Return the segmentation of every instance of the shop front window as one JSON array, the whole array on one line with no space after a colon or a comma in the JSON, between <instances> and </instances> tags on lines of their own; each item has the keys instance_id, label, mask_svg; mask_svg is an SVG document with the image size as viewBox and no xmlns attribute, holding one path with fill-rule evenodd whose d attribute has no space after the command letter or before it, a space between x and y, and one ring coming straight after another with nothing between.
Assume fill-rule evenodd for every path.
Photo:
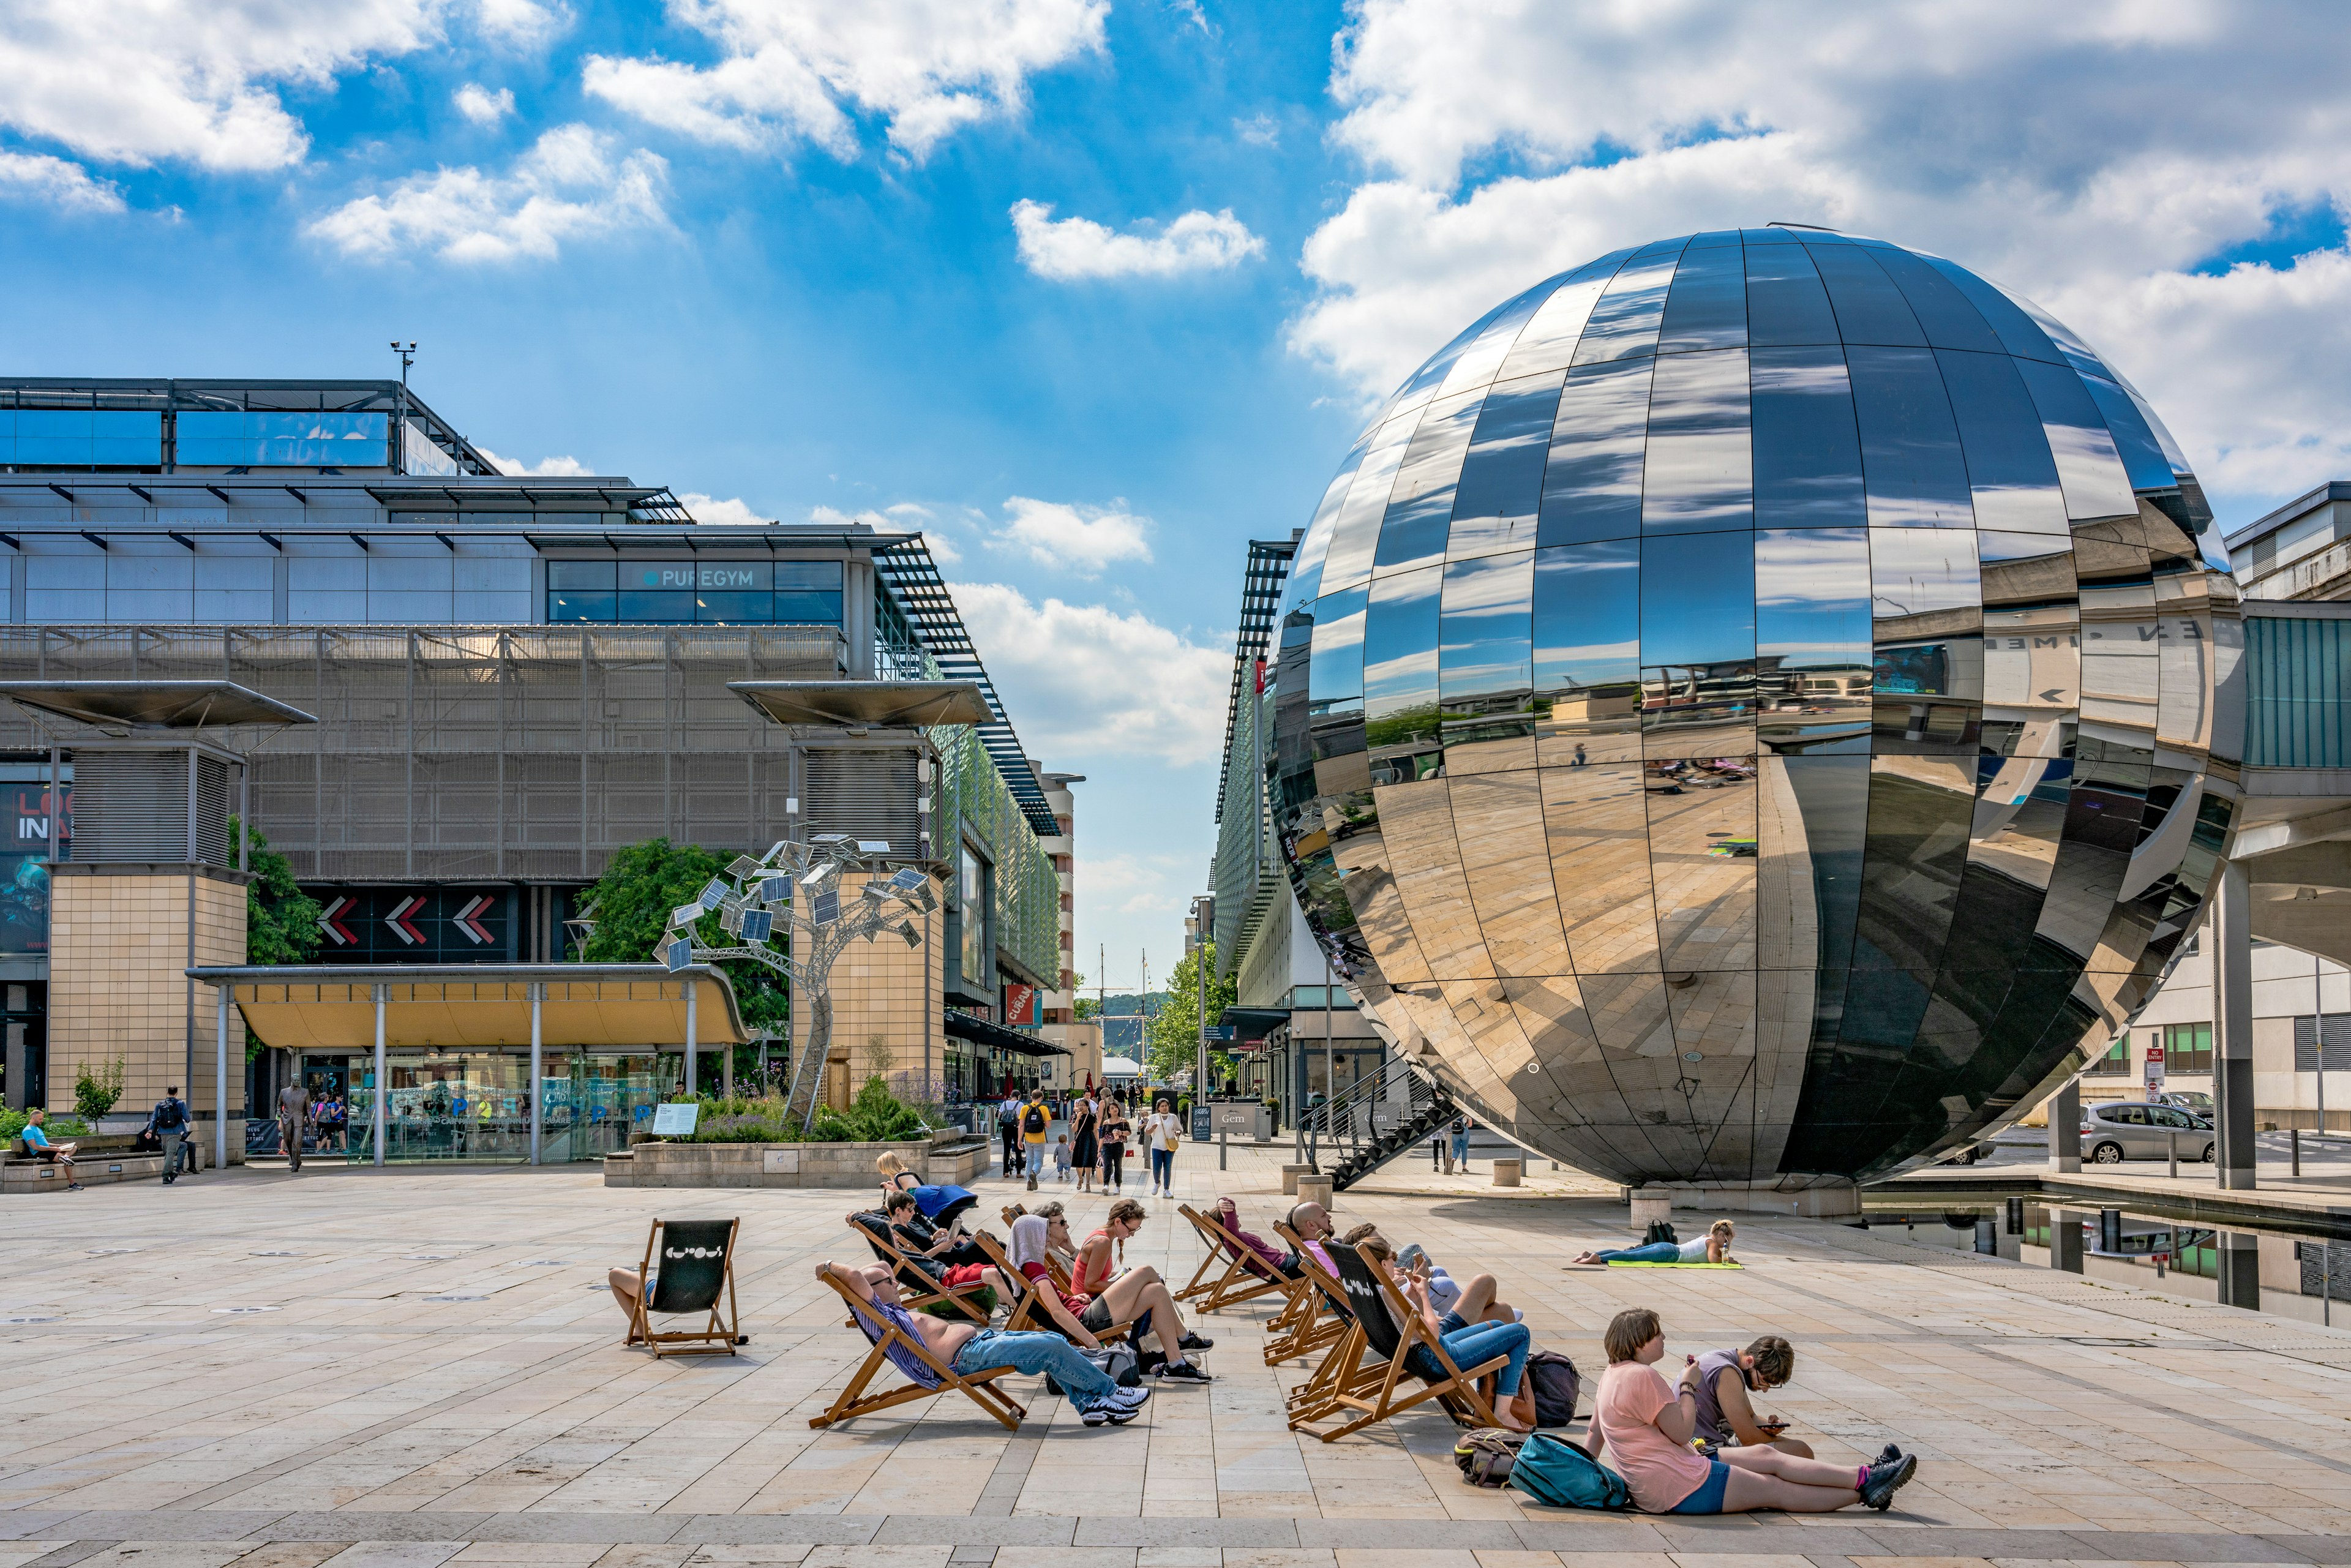
<instances>
[{"instance_id":1,"label":"shop front window","mask_svg":"<svg viewBox=\"0 0 2351 1568\"><path fill-rule=\"evenodd\" d=\"M531 1090L527 1052L489 1051L392 1053L387 1061L385 1158L393 1162L451 1160L518 1163L528 1160ZM648 1127L662 1076L659 1054L574 1054L552 1057L540 1082L543 1164L595 1158L628 1148L631 1132ZM335 1140L354 1164L373 1163L375 1082L371 1056L354 1055L340 1058L305 1058L304 1071L315 1096L338 1083L348 1083L346 1124Z\"/></svg>"}]
</instances>

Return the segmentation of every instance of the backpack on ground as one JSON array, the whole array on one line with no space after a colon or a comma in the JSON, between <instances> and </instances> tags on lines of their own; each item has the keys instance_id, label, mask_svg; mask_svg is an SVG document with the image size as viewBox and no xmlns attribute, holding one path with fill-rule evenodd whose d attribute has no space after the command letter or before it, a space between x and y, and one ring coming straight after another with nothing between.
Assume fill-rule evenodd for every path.
<instances>
[{"instance_id":1,"label":"backpack on ground","mask_svg":"<svg viewBox=\"0 0 2351 1568\"><path fill-rule=\"evenodd\" d=\"M1572 1360L1561 1353L1539 1350L1529 1354L1524 1373L1531 1387L1536 1411L1536 1426L1544 1428L1566 1427L1573 1418L1580 1396L1580 1375Z\"/></svg>"},{"instance_id":2,"label":"backpack on ground","mask_svg":"<svg viewBox=\"0 0 2351 1568\"><path fill-rule=\"evenodd\" d=\"M1560 1508L1621 1510L1631 1507L1632 1498L1624 1478L1592 1458L1581 1447L1544 1432L1531 1433L1518 1451L1507 1483L1545 1506Z\"/></svg>"},{"instance_id":3,"label":"backpack on ground","mask_svg":"<svg viewBox=\"0 0 2351 1568\"><path fill-rule=\"evenodd\" d=\"M1076 1347L1079 1353L1122 1387L1138 1387L1142 1381L1139 1355L1130 1345L1113 1344L1092 1349ZM1048 1395L1066 1398L1066 1391L1051 1374L1045 1375Z\"/></svg>"},{"instance_id":4,"label":"backpack on ground","mask_svg":"<svg viewBox=\"0 0 2351 1568\"><path fill-rule=\"evenodd\" d=\"M1032 1105L1028 1108L1023 1116L1021 1125L1024 1134L1045 1133L1048 1128L1048 1119L1042 1106Z\"/></svg>"},{"instance_id":5,"label":"backpack on ground","mask_svg":"<svg viewBox=\"0 0 2351 1568\"><path fill-rule=\"evenodd\" d=\"M1526 1435L1498 1427L1478 1427L1467 1433L1458 1441L1453 1453L1457 1464L1468 1483L1479 1487L1499 1488L1506 1485Z\"/></svg>"},{"instance_id":6,"label":"backpack on ground","mask_svg":"<svg viewBox=\"0 0 2351 1568\"><path fill-rule=\"evenodd\" d=\"M1672 1224L1666 1220L1653 1220L1648 1226L1644 1244L1650 1244L1663 1241L1678 1245L1680 1240Z\"/></svg>"}]
</instances>

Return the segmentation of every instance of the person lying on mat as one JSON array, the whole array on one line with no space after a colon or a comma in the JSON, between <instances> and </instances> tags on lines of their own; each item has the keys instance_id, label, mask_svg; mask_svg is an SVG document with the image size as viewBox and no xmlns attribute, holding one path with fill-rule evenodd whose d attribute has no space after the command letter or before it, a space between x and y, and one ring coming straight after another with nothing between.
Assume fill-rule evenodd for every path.
<instances>
[{"instance_id":1,"label":"person lying on mat","mask_svg":"<svg viewBox=\"0 0 2351 1568\"><path fill-rule=\"evenodd\" d=\"M1057 1333L1011 1333L911 1312L903 1306L897 1283L886 1267L877 1264L861 1270L827 1261L817 1266L817 1277L835 1280L852 1294L858 1315L868 1318L878 1339L883 1324L892 1324L916 1339L957 1374L967 1376L1002 1365L1025 1374L1048 1374L1057 1380L1087 1426L1123 1426L1134 1420L1152 1392L1146 1388L1123 1389ZM931 1383L936 1375L893 1344L891 1358L899 1370L919 1382Z\"/></svg>"},{"instance_id":2,"label":"person lying on mat","mask_svg":"<svg viewBox=\"0 0 2351 1568\"><path fill-rule=\"evenodd\" d=\"M1730 1252L1735 1228L1729 1220L1717 1220L1705 1236L1680 1243L1660 1241L1625 1249L1587 1250L1573 1260L1574 1265L1603 1265L1613 1262L1637 1263L1727 1263L1732 1261Z\"/></svg>"},{"instance_id":3,"label":"person lying on mat","mask_svg":"<svg viewBox=\"0 0 2351 1568\"><path fill-rule=\"evenodd\" d=\"M1413 1243L1395 1252L1392 1267L1399 1273L1417 1271L1426 1277L1431 1305L1436 1309L1444 1333L1479 1322L1516 1322L1523 1320L1523 1312L1496 1299L1498 1282L1492 1274L1475 1274L1466 1282L1454 1281L1442 1267L1437 1266L1421 1247ZM1353 1246L1376 1237L1384 1246L1390 1246L1374 1225L1367 1222L1353 1228L1341 1239Z\"/></svg>"},{"instance_id":4,"label":"person lying on mat","mask_svg":"<svg viewBox=\"0 0 2351 1568\"><path fill-rule=\"evenodd\" d=\"M1227 1197L1217 1199L1217 1218L1223 1228L1239 1242L1245 1250L1244 1266L1252 1273L1261 1278L1270 1278L1281 1270L1285 1254L1256 1235L1241 1228L1238 1206L1233 1198Z\"/></svg>"},{"instance_id":5,"label":"person lying on mat","mask_svg":"<svg viewBox=\"0 0 2351 1568\"><path fill-rule=\"evenodd\" d=\"M1154 1270L1146 1281L1142 1270L1132 1270L1112 1281L1101 1295L1061 1291L1054 1284L1044 1260L1055 1230L1066 1240L1065 1220L1025 1214L1013 1223L1009 1261L1038 1287L1039 1299L1057 1329L1086 1348L1100 1348L1097 1335L1117 1322L1134 1322L1135 1334L1154 1339L1164 1359L1153 1370L1165 1380L1207 1383L1211 1376L1185 1359L1186 1349L1206 1348L1209 1343L1186 1332L1169 1292Z\"/></svg>"},{"instance_id":6,"label":"person lying on mat","mask_svg":"<svg viewBox=\"0 0 2351 1568\"><path fill-rule=\"evenodd\" d=\"M1599 1382L1592 1428L1641 1509L1651 1513L1711 1514L1775 1509L1796 1512L1827 1512L1861 1503L1881 1511L1916 1472L1916 1457L1902 1455L1855 1468L1797 1456L1770 1446L1722 1448L1710 1458L1690 1447L1697 1430L1698 1364L1686 1364L1678 1385L1669 1385L1656 1366L1666 1350L1661 1319L1650 1309L1635 1308L1617 1312L1603 1336L1610 1364Z\"/></svg>"},{"instance_id":7,"label":"person lying on mat","mask_svg":"<svg viewBox=\"0 0 2351 1568\"><path fill-rule=\"evenodd\" d=\"M1410 1311L1420 1317L1458 1367L1466 1370L1499 1355L1509 1356L1506 1365L1494 1374L1496 1396L1491 1405L1499 1424L1514 1432L1532 1431L1535 1421L1531 1387L1523 1384L1523 1369L1531 1346L1531 1331L1520 1322L1459 1323L1448 1330L1429 1298L1427 1274L1397 1267L1393 1250L1385 1239L1374 1233L1356 1244L1359 1253L1374 1266L1386 1269L1404 1292ZM1407 1325L1399 1319L1399 1332Z\"/></svg>"},{"instance_id":8,"label":"person lying on mat","mask_svg":"<svg viewBox=\"0 0 2351 1568\"><path fill-rule=\"evenodd\" d=\"M1796 1354L1788 1340L1777 1335L1762 1335L1742 1351L1729 1349L1708 1352L1694 1358L1697 1370L1697 1438L1719 1445L1770 1446L1802 1458L1813 1458L1813 1450L1803 1441L1782 1436L1787 1423L1776 1416L1758 1417L1750 1395L1786 1385L1792 1378ZM1882 1458L1898 1456L1899 1450L1889 1445Z\"/></svg>"}]
</instances>

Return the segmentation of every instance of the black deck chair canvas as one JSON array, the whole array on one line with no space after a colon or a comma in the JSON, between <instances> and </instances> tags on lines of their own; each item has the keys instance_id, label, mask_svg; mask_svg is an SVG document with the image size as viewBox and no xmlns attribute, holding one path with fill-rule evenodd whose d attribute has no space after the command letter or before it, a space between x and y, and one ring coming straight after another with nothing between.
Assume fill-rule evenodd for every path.
<instances>
[{"instance_id":1,"label":"black deck chair canvas","mask_svg":"<svg viewBox=\"0 0 2351 1568\"><path fill-rule=\"evenodd\" d=\"M985 1369L971 1375L958 1374L916 1337L860 1302L849 1289L829 1274L823 1277L849 1308L849 1323L865 1334L870 1345L868 1354L831 1406L809 1422L814 1429L953 1389L962 1392L1009 1430L1018 1431L1026 1409L993 1383L1014 1369L1008 1366ZM872 1396L863 1392L885 1364L894 1365L907 1380L904 1385Z\"/></svg>"},{"instance_id":2,"label":"black deck chair canvas","mask_svg":"<svg viewBox=\"0 0 2351 1568\"><path fill-rule=\"evenodd\" d=\"M651 1224L627 1344L644 1343L658 1358L666 1354L736 1354L740 1336L732 1270L732 1253L740 1220L666 1221L656 1218ZM703 1313L705 1322L698 1328L657 1332L650 1325L653 1315L687 1316Z\"/></svg>"},{"instance_id":3,"label":"black deck chair canvas","mask_svg":"<svg viewBox=\"0 0 2351 1568\"><path fill-rule=\"evenodd\" d=\"M1365 1343L1364 1369L1379 1369L1379 1382L1367 1389L1344 1388L1336 1395L1335 1407L1360 1412L1353 1419L1315 1435L1326 1443L1432 1399L1439 1400L1456 1422L1482 1427L1497 1425L1491 1408L1476 1382L1508 1364L1505 1355L1467 1370L1456 1366L1426 1323L1413 1310L1395 1282L1345 1243L1327 1239L1322 1245L1337 1268ZM1401 1392L1398 1385L1407 1377L1422 1385L1417 1390Z\"/></svg>"},{"instance_id":4,"label":"black deck chair canvas","mask_svg":"<svg viewBox=\"0 0 2351 1568\"><path fill-rule=\"evenodd\" d=\"M950 1290L921 1267L898 1243L884 1216L868 1211L848 1215L848 1222L865 1240L878 1261L890 1268L901 1289L903 1303L911 1311L924 1311L944 1303L958 1315L987 1327L991 1318L992 1288L980 1283Z\"/></svg>"}]
</instances>

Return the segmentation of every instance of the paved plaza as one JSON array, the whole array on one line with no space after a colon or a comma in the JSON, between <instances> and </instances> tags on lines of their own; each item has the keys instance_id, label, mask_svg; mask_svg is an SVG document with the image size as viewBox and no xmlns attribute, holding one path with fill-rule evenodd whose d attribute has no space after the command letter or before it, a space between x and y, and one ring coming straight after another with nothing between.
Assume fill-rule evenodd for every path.
<instances>
[{"instance_id":1,"label":"paved plaza","mask_svg":"<svg viewBox=\"0 0 2351 1568\"><path fill-rule=\"evenodd\" d=\"M607 1190L593 1169L233 1171L167 1190L151 1183L12 1200L0 1219L6 1264L0 1309L10 1419L0 1429L0 1568L434 1568L444 1563L611 1568L802 1562L815 1568L1716 1568L1728 1556L1780 1568L1898 1568L2040 1562L2351 1563L2351 1333L2154 1296L1812 1221L1742 1221L1744 1272L1562 1270L1575 1245L1624 1238L1625 1210L1584 1178L1543 1170L1517 1196L1405 1161L1339 1200L1342 1225L1370 1218L1459 1272L1489 1267L1545 1343L1597 1375L1601 1327L1628 1303L1662 1312L1673 1357L1779 1331L1799 1346L1796 1383L1770 1400L1824 1457L1859 1459L1894 1437L1923 1460L1892 1512L1692 1520L1555 1511L1462 1483L1448 1457L1455 1430L1429 1406L1331 1446L1285 1429L1280 1395L1304 1370L1261 1365L1258 1305L1207 1320L1213 1386L1161 1388L1132 1427L1089 1430L1025 1378L1014 1381L1029 1419L1012 1435L956 1396L817 1432L807 1425L866 1348L810 1273L819 1258L861 1259L840 1222L859 1194ZM658 1363L627 1349L602 1272L641 1257L648 1218L741 1215L746 1355ZM1220 1179L1210 1150L1187 1149L1179 1187L1196 1202L1229 1189L1256 1229L1278 1213L1278 1150L1237 1150ZM1161 1204L1129 1257L1188 1279L1197 1248ZM1057 1187L1084 1231L1103 1205ZM985 1215L1019 1191L989 1176Z\"/></svg>"}]
</instances>

